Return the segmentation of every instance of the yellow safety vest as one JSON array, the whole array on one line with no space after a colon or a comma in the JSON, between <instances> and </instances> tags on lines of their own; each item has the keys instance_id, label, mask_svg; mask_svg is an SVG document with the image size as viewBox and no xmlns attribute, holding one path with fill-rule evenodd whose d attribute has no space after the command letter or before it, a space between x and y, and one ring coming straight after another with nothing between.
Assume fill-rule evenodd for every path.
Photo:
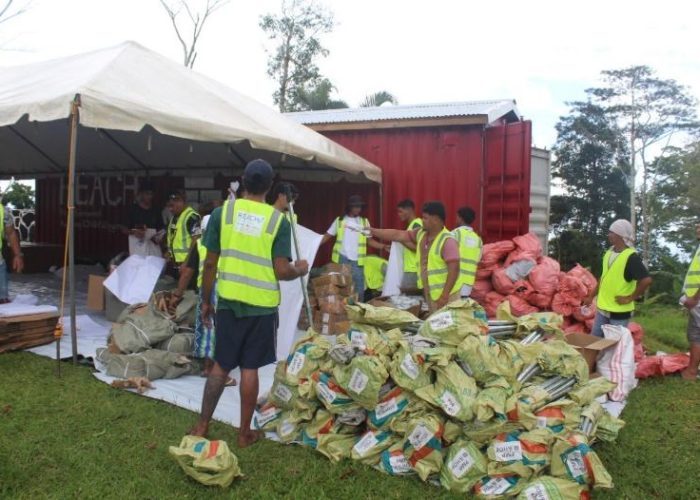
<instances>
[{"instance_id":1,"label":"yellow safety vest","mask_svg":"<svg viewBox=\"0 0 700 500\"><path fill-rule=\"evenodd\" d=\"M386 271L388 264L387 260L375 255L368 255L364 267L364 275L366 288L373 290L380 290L383 288Z\"/></svg>"},{"instance_id":2,"label":"yellow safety vest","mask_svg":"<svg viewBox=\"0 0 700 500\"><path fill-rule=\"evenodd\" d=\"M336 263L340 263L340 251L342 247L343 240L345 233L345 226L342 219L339 216L336 220L336 238L332 253L332 262ZM358 266L363 266L367 255L367 238L363 233L359 233L358 244ZM367 219L363 217L360 217L361 223L364 228L369 227L369 223Z\"/></svg>"},{"instance_id":3,"label":"yellow safety vest","mask_svg":"<svg viewBox=\"0 0 700 500\"><path fill-rule=\"evenodd\" d=\"M475 282L477 267L480 259L482 248L482 241L479 235L470 227L465 226L454 229L453 233L459 244L460 258L460 279L462 285L473 286Z\"/></svg>"},{"instance_id":4,"label":"yellow safety vest","mask_svg":"<svg viewBox=\"0 0 700 500\"><path fill-rule=\"evenodd\" d=\"M700 287L700 247L698 247L691 262L690 266L686 275L683 287L683 293L687 296L691 297L695 295Z\"/></svg>"},{"instance_id":5,"label":"yellow safety vest","mask_svg":"<svg viewBox=\"0 0 700 500\"><path fill-rule=\"evenodd\" d=\"M414 252L404 247L403 252L403 271L406 273L418 273L418 263L415 250ZM423 227L423 223L421 218L415 218L408 224L407 230L411 231L416 223L422 228Z\"/></svg>"},{"instance_id":6,"label":"yellow safety vest","mask_svg":"<svg viewBox=\"0 0 700 500\"><path fill-rule=\"evenodd\" d=\"M171 220L168 230L168 246L176 264L180 264L186 260L192 241L191 236L187 230L187 221L196 211L190 207L186 207L177 219L175 223Z\"/></svg>"},{"instance_id":7,"label":"yellow safety vest","mask_svg":"<svg viewBox=\"0 0 700 500\"><path fill-rule=\"evenodd\" d=\"M442 231L434 239L428 251L426 272L428 283L428 293L430 298L434 301L439 299L447 282L448 272L447 264L442 257L442 252L445 242L449 239L454 239L452 233L443 227ZM417 255L420 263L423 263L422 252L423 252L422 243L427 234L425 230L421 230L418 234L417 245ZM461 285L459 276L449 294L452 295L461 289Z\"/></svg>"},{"instance_id":8,"label":"yellow safety vest","mask_svg":"<svg viewBox=\"0 0 700 500\"><path fill-rule=\"evenodd\" d=\"M203 281L204 264L207 254L207 248L203 245L202 241L203 235L197 240L196 245L199 257L199 261L197 281L197 288L201 289Z\"/></svg>"},{"instance_id":9,"label":"yellow safety vest","mask_svg":"<svg viewBox=\"0 0 700 500\"><path fill-rule=\"evenodd\" d=\"M597 300L597 307L604 311L616 313L631 312L635 309L634 300L628 304L618 304L614 298L618 296L629 296L635 291L637 284L636 280L629 282L625 280L624 275L625 268L630 256L636 253L635 249L628 247L619 254L611 266L609 264L609 260L612 253L612 249L608 250L603 257L602 273L600 283Z\"/></svg>"},{"instance_id":10,"label":"yellow safety vest","mask_svg":"<svg viewBox=\"0 0 700 500\"><path fill-rule=\"evenodd\" d=\"M0 250L2 249L2 245L5 235L4 221L5 213L5 208L1 203L0 206Z\"/></svg>"},{"instance_id":11,"label":"yellow safety vest","mask_svg":"<svg viewBox=\"0 0 700 500\"><path fill-rule=\"evenodd\" d=\"M220 297L229 300L233 300L260 307L277 307L280 302L279 284L274 271L272 256L273 243L283 219L283 214L267 204L245 199L226 201L223 205L220 237L221 249L218 264L217 290Z\"/></svg>"}]
</instances>

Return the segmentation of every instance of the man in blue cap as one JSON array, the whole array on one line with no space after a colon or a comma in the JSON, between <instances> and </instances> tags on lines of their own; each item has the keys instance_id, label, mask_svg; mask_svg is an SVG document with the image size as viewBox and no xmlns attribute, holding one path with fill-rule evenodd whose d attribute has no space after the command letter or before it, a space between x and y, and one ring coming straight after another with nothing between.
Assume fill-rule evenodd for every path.
<instances>
[{"instance_id":1,"label":"man in blue cap","mask_svg":"<svg viewBox=\"0 0 700 500\"><path fill-rule=\"evenodd\" d=\"M292 263L290 222L279 211L264 202L274 179L273 169L266 161L258 159L248 163L242 176L246 194L243 199L229 200L212 212L203 242L207 249L202 284L201 316L204 323L209 325L214 309L210 299L215 278L217 279L216 334L215 363L208 376L204 391L200 420L189 434L204 437L231 370L240 367L241 420L238 441L238 447L248 447L260 438L260 433L250 428L259 390L258 369L276 361L276 338L280 297L279 281L290 281L308 274L308 263L302 260Z\"/></svg>"}]
</instances>

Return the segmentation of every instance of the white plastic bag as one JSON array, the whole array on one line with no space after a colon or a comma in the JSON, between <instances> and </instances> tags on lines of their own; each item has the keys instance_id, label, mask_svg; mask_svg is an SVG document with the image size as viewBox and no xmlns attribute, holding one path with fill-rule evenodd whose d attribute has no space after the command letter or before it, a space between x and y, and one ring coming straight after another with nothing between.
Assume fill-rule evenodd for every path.
<instances>
[{"instance_id":1,"label":"white plastic bag","mask_svg":"<svg viewBox=\"0 0 700 500\"><path fill-rule=\"evenodd\" d=\"M617 325L603 325L602 329L605 339L618 340L617 344L603 351L599 356L597 362L597 371L603 376L616 383L617 387L608 394L611 401L624 401L631 390L637 386L638 381L635 377L634 345L632 336L628 328Z\"/></svg>"}]
</instances>

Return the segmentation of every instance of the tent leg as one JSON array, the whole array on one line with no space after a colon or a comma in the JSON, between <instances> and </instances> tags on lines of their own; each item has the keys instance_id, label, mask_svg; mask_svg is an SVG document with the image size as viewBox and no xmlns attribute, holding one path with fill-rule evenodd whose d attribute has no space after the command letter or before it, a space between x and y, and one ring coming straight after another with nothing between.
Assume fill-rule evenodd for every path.
<instances>
[{"instance_id":1,"label":"tent leg","mask_svg":"<svg viewBox=\"0 0 700 500\"><path fill-rule=\"evenodd\" d=\"M79 111L80 99L77 95L71 105L69 140L68 191L67 203L69 218L68 222L69 268L69 284L71 328L72 356L73 364L77 366L77 345L76 310L75 287L75 257L74 210L76 149L77 149L77 137L79 118Z\"/></svg>"}]
</instances>

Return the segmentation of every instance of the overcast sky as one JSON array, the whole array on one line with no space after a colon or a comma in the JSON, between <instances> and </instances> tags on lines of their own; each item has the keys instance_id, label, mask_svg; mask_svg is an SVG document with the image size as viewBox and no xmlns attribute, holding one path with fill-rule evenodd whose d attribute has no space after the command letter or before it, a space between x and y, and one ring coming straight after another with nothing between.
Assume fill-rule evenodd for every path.
<instances>
[{"instance_id":1,"label":"overcast sky","mask_svg":"<svg viewBox=\"0 0 700 500\"><path fill-rule=\"evenodd\" d=\"M369 93L384 89L394 93L402 104L509 98L516 99L520 112L534 123L533 144L550 148L556 137L554 126L559 116L567 112L565 101L583 98L583 89L596 84L600 71L643 63L652 66L662 78L673 78L688 86L695 97L700 97L700 55L697 24L700 7L694 2L669 1L524 1L393 0L327 0L323 3L335 13L337 27L322 39L331 54L319 63L323 74L337 86L339 96L354 107ZM183 54L158 0L34 0L31 11L0 26L0 65L17 65L83 52L133 40L180 62ZM258 25L260 15L279 10L280 0L233 0L210 19L201 41L195 69L271 106L273 85L266 73L266 40Z\"/></svg>"}]
</instances>

